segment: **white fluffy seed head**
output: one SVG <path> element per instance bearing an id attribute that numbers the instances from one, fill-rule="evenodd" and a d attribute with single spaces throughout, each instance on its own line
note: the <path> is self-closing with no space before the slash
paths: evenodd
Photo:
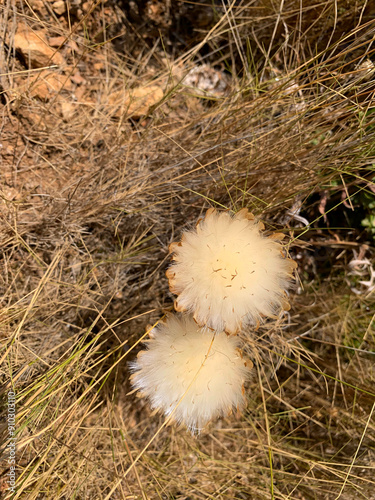
<path id="1" fill-rule="evenodd" d="M 281 308 L 288 309 L 289 305 L 285 299 L 285 291 L 288 287 L 295 267 L 295 262 L 285 257 L 282 246 L 277 240 L 282 238 L 283 234 L 274 234 L 267 238 L 262 233 L 263 225 L 255 221 L 253 216 L 245 208 L 232 217 L 227 213 L 218 213 L 211 208 L 203 219 L 199 222 L 195 230 L 183 233 L 181 242 L 171 244 L 170 249 L 174 262 L 167 272 L 171 291 L 178 296 L 175 303 L 176 310 L 192 313 L 197 323 L 219 331 L 225 330 L 229 333 L 237 333 L 243 324 L 256 324 L 263 316 L 272 316 Z"/>
<path id="2" fill-rule="evenodd" d="M 140 352 L 136 361 L 130 365 L 133 371 L 132 380 L 133 386 L 149 399 L 153 408 L 160 410 L 178 422 L 183 423 L 193 432 L 199 431 L 212 419 L 226 415 L 234 408 L 242 406 L 244 402 L 243 385 L 249 371 L 237 347 L 238 343 L 235 337 L 229 337 L 223 332 L 213 332 L 207 329 L 199 328 L 191 316 L 187 315 L 180 317 L 174 315 L 153 330 L 146 350 Z"/>

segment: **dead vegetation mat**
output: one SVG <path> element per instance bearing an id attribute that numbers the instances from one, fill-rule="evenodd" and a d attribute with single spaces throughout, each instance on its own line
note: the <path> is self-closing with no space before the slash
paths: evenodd
<path id="1" fill-rule="evenodd" d="M 0 205 L 0 267 L 1 409 L 5 417 L 8 390 L 15 389 L 17 402 L 17 498 L 38 499 L 375 499 L 374 234 L 371 225 L 375 187 L 374 58 L 374 4 L 366 1 L 278 1 L 192 2 L 171 0 L 99 1 L 4 0 L 0 6 Z M 243 412 L 213 423 L 196 438 L 177 426 L 164 427 L 162 415 L 153 415 L 146 402 L 130 393 L 128 362 L 139 351 L 145 331 L 174 306 L 165 275 L 168 264 L 167 247 L 209 207 L 236 210 L 246 206 L 272 230 L 285 231 L 290 239 L 290 253 L 298 264 L 298 280 L 290 297 L 291 313 L 254 331 L 243 332 L 246 353 L 254 360 L 253 376 L 246 389 L 249 400 Z M 7 499 L 7 428 L 3 419 L 1 495 Z"/>

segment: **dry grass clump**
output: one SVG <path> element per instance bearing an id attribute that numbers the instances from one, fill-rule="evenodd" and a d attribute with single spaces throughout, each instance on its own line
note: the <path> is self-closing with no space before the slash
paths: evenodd
<path id="1" fill-rule="evenodd" d="M 89 498 L 346 499 L 374 497 L 374 302 L 373 273 L 374 239 L 360 225 L 369 210 L 360 195 L 374 196 L 374 136 L 373 99 L 374 86 L 373 9 L 372 2 L 272 2 L 200 3 L 196 27 L 188 4 L 181 2 L 172 15 L 166 2 L 135 2 L 139 12 L 130 12 L 126 2 L 72 1 L 69 10 L 59 2 L 6 0 L 0 7 L 0 28 L 4 42 L 0 48 L 1 175 L 0 264 L 1 407 L 5 416 L 6 392 L 13 386 L 17 396 L 17 498 L 38 499 Z M 254 362 L 253 377 L 247 384 L 248 401 L 244 412 L 211 424 L 198 439 L 152 414 L 146 403 L 130 393 L 128 365 L 159 318 L 174 307 L 166 276 L 168 246 L 210 206 L 235 210 L 246 206 L 272 230 L 284 231 L 290 240 L 289 251 L 299 266 L 299 283 L 290 293 L 291 312 L 256 329 L 243 331 L 244 353 Z M 191 69 L 207 63 L 225 83 L 212 93 L 183 84 Z M 38 38 L 43 59 L 15 36 L 25 30 Z M 0 490 L 6 498 L 7 451 L 4 447 Z M 187 32 L 177 31 L 185 18 L 189 20 Z M 156 29 L 144 34 L 144 19 Z M 2 441 L 5 447 L 8 437 L 4 424 Z"/>

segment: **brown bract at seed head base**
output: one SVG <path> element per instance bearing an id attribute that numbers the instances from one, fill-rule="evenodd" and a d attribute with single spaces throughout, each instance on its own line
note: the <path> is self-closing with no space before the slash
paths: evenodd
<path id="1" fill-rule="evenodd" d="M 180 312 L 190 312 L 199 326 L 206 326 L 214 330 L 235 334 L 246 324 L 256 324 L 265 317 L 273 317 L 282 309 L 287 310 L 291 309 L 286 297 L 286 291 L 290 286 L 296 263 L 286 256 L 285 247 L 280 243 L 284 235 L 278 232 L 266 237 L 263 232 L 264 225 L 244 208 L 232 216 L 227 212 L 218 213 L 215 209 L 209 209 L 204 218 L 200 220 L 194 230 L 184 232 L 180 242 L 172 243 L 169 248 L 173 262 L 167 273 L 171 292 L 177 295 L 174 308 Z"/>

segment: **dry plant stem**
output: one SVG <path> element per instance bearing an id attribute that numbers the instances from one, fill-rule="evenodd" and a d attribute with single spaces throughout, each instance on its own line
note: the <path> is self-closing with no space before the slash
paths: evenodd
<path id="1" fill-rule="evenodd" d="M 353 467 L 361 446 L 369 425 L 371 421 L 372 417 L 375 407 L 375 402 L 372 407 L 362 435 L 357 448 L 354 455 L 353 459 L 349 467 L 343 483 L 342 485 L 339 493 L 335 500 L 339 500 L 341 497 L 347 483 Z"/>
<path id="2" fill-rule="evenodd" d="M 161 320 L 159 320 L 138 340 L 137 340 L 129 350 L 118 359 L 112 367 L 105 372 L 98 378 L 95 381 L 80 397 L 77 401 L 73 403 L 59 416 L 57 420 L 53 421 L 48 425 L 41 431 L 36 435 L 33 436 L 29 439 L 24 441 L 19 445 L 25 446 L 36 438 L 39 437 L 52 427 L 59 420 L 69 413 L 69 411 L 73 409 L 85 396 L 87 394 L 92 391 L 93 387 L 99 384 L 102 380 L 106 378 L 112 370 L 114 366 L 122 362 L 125 358 L 150 332 L 158 323 Z"/>
<path id="3" fill-rule="evenodd" d="M 268 453 L 268 457 L 270 470 L 270 488 L 271 498 L 274 499 L 274 486 L 273 463 L 273 458 L 271 437 L 266 402 L 264 392 L 263 384 L 261 374 L 261 367 L 258 362 L 256 363 L 257 369 L 258 379 L 260 391 L 261 394 L 264 413 L 264 417 L 266 433 L 267 437 Z"/>

